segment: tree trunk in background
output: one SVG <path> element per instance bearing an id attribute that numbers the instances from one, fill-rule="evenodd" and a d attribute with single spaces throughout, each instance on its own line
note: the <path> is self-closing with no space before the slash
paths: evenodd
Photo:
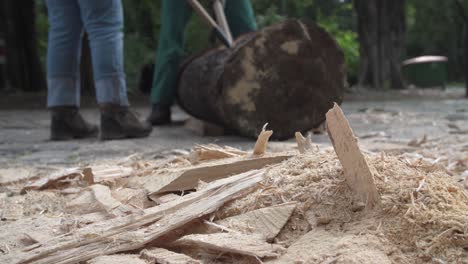
<path id="1" fill-rule="evenodd" d="M 265 123 L 269 123 L 268 128 L 274 131 L 273 139 L 288 139 L 294 136 L 295 131 L 306 132 L 318 126 L 325 121 L 325 114 L 332 107 L 334 102 L 341 103 L 343 98 L 346 74 L 344 54 L 335 41 L 326 31 L 314 24 L 296 20 L 288 20 L 282 23 L 245 36 L 236 41 L 235 47 L 231 49 L 220 48 L 212 50 L 190 61 L 183 69 L 179 79 L 178 94 L 179 103 L 186 111 L 197 118 L 223 126 L 248 137 L 256 137 Z"/>
<path id="2" fill-rule="evenodd" d="M 87 34 L 85 34 L 82 40 L 82 47 L 80 67 L 80 78 L 81 94 L 93 96 L 95 95 L 95 87 L 94 83 L 92 63 L 92 58 L 88 38 Z"/>
<path id="3" fill-rule="evenodd" d="M 35 24 L 35 1 L 31 0 L 14 1 L 10 0 L 6 1 L 1 1 L 5 9 L 6 29 L 7 53 L 7 76 L 9 83 L 13 88 L 25 91 L 38 91 L 46 89 L 45 77 L 42 70 L 37 47 L 37 38 Z"/>
<path id="4" fill-rule="evenodd" d="M 465 66 L 464 70 L 465 80 L 465 97 L 468 98 L 468 21 L 466 20 L 465 19 L 465 24 L 464 29 L 465 27 L 464 34 L 464 62 Z"/>
<path id="5" fill-rule="evenodd" d="M 358 30 L 360 46 L 360 62 L 359 84 L 362 86 L 371 86 L 376 89 L 387 88 L 401 89 L 405 87 L 401 71 L 401 62 L 404 50 L 405 38 L 405 0 L 354 0 L 354 5 L 357 13 L 358 23 Z"/>

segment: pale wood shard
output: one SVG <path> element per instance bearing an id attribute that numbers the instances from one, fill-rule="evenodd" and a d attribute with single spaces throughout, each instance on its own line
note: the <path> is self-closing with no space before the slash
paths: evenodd
<path id="1" fill-rule="evenodd" d="M 229 201 L 245 195 L 250 192 L 263 180 L 264 170 L 259 170 L 237 175 L 211 183 L 205 189 L 185 196 L 178 200 L 155 207 L 146 209 L 144 215 L 134 215 L 110 220 L 86 226 L 71 233 L 56 237 L 48 241 L 46 245 L 12 255 L 0 256 L 0 263 L 33 263 L 37 264 L 74 263 L 91 259 L 99 256 L 113 254 L 138 249 L 168 233 L 183 226 L 192 221 L 212 213 Z"/>
<path id="2" fill-rule="evenodd" d="M 124 216 L 132 213 L 136 213 L 137 211 L 127 205 L 123 204 L 117 200 L 113 197 L 110 189 L 106 186 L 98 184 L 95 184 L 90 187 L 97 202 L 109 213 L 115 216 Z"/>
<path id="3" fill-rule="evenodd" d="M 94 182 L 99 183 L 113 183 L 123 178 L 129 177 L 133 175 L 134 171 L 132 168 L 123 166 L 113 165 L 103 165 L 99 166 L 94 166 L 90 168 L 93 176 Z"/>
<path id="4" fill-rule="evenodd" d="M 47 177 L 43 177 L 37 180 L 27 184 L 23 189 L 23 191 L 36 190 L 40 190 L 51 187 L 58 183 L 58 181 L 66 179 L 70 179 L 80 177 L 82 176 L 82 169 L 78 168 L 68 168 L 70 169 L 66 169 L 53 173 Z"/>
<path id="5" fill-rule="evenodd" d="M 269 123 L 265 124 L 262 130 L 257 139 L 256 143 L 254 147 L 253 154 L 256 155 L 262 155 L 266 153 L 266 150 L 269 139 L 272 136 L 273 132 L 274 131 L 268 130 L 267 132 L 266 128 L 268 124 Z"/>
<path id="6" fill-rule="evenodd" d="M 247 234 L 252 233 L 260 235 L 267 241 L 270 242 L 276 237 L 287 222 L 296 208 L 296 203 L 286 203 L 284 204 L 278 205 L 260 209 L 240 215 L 227 218 L 222 220 L 216 221 L 216 224 Z"/>
<path id="7" fill-rule="evenodd" d="M 69 202 L 66 206 L 65 211 L 72 214 L 78 212 L 81 214 L 86 214 L 100 212 L 105 212 L 105 210 L 97 201 L 95 196 L 91 190 L 84 190 L 79 196 Z"/>
<path id="8" fill-rule="evenodd" d="M 267 243 L 261 236 L 253 235 L 248 235 L 237 233 L 216 233 L 214 234 L 196 234 L 185 236 L 175 242 L 174 245 L 181 246 L 187 246 L 200 248 L 209 251 L 217 251 L 225 253 L 233 253 L 261 258 L 268 257 L 279 257 L 284 250 L 282 246 Z"/>
<path id="9" fill-rule="evenodd" d="M 364 202 L 368 207 L 372 207 L 380 202 L 380 198 L 374 181 L 374 177 L 363 154 L 360 149 L 356 138 L 343 112 L 339 106 L 336 103 L 333 108 L 326 114 L 328 133 L 336 153 L 343 167 L 346 182 L 351 189 L 355 192 L 356 197 L 360 202 Z"/>
<path id="10" fill-rule="evenodd" d="M 151 263 L 166 264 L 197 264 L 201 263 L 201 262 L 190 257 L 186 255 L 178 253 L 161 248 L 153 248 L 149 249 L 144 249 L 140 254 L 141 258 L 146 260 Z"/>
<path id="11" fill-rule="evenodd" d="M 242 156 L 248 154 L 237 149 L 232 150 L 232 148 L 225 148 L 215 145 L 211 144 L 209 145 L 199 145 L 195 147 L 189 155 L 189 159 L 192 164 L 197 164 L 197 163 L 205 161 L 222 159 Z"/>
<path id="12" fill-rule="evenodd" d="M 309 151 L 313 149 L 312 141 L 310 136 L 307 137 L 307 138 L 303 136 L 300 132 L 296 132 L 295 135 L 295 136 L 299 151 L 302 154 L 306 153 Z"/>
<path id="13" fill-rule="evenodd" d="M 279 163 L 291 157 L 289 154 L 280 154 L 261 157 L 237 158 L 227 159 L 222 163 L 204 164 L 184 169 L 179 169 L 167 170 L 167 174 L 157 175 L 151 175 L 140 177 L 134 177 L 130 179 L 130 184 L 146 189 L 149 195 L 163 193 L 196 189 L 200 181 L 207 183 L 233 175 L 257 169 L 260 169 L 268 165 Z"/>
<path id="14" fill-rule="evenodd" d="M 102 256 L 92 259 L 87 262 L 87 264 L 149 264 L 148 262 L 142 259 L 137 255 L 110 255 L 108 256 Z"/>
<path id="15" fill-rule="evenodd" d="M 170 193 L 162 195 L 160 194 L 154 194 L 149 196 L 150 199 L 158 204 L 162 204 L 182 198 L 181 197 L 181 196 L 176 194 Z"/>
<path id="16" fill-rule="evenodd" d="M 155 204 L 148 199 L 148 197 L 146 191 L 142 189 L 119 188 L 119 189 L 112 191 L 112 196 L 120 202 L 124 204 L 129 205 L 135 208 L 142 209 L 144 209 L 150 207 Z"/>

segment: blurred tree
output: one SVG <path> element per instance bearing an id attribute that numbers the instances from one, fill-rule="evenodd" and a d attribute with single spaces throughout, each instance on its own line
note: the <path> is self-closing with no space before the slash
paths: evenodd
<path id="1" fill-rule="evenodd" d="M 463 18 L 464 24 L 463 39 L 464 37 L 464 67 L 465 85 L 466 93 L 465 91 L 465 95 L 468 99 L 468 4 L 465 0 L 464 4 L 461 0 L 455 0 L 455 5 L 459 12 L 461 17 Z"/>
<path id="2" fill-rule="evenodd" d="M 7 78 L 10 85 L 14 88 L 26 91 L 39 91 L 45 89 L 46 83 L 43 73 L 39 56 L 36 30 L 35 25 L 36 20 L 35 1 L 31 0 L 16 1 L 12 0 L 2 0 L 0 5 L 3 5 L 4 15 L 0 18 L 5 20 L 4 25 L 6 26 L 7 64 Z"/>
<path id="3" fill-rule="evenodd" d="M 404 50 L 405 36 L 405 0 L 355 0 L 354 3 L 357 14 L 360 49 L 360 66 L 359 81 L 360 85 L 369 86 L 376 88 L 393 88 L 400 89 L 405 87 L 401 71 L 401 61 Z"/>

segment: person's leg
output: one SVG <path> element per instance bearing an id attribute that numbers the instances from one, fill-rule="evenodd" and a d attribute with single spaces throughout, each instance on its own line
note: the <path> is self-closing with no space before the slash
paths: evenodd
<path id="1" fill-rule="evenodd" d="M 184 51 L 184 35 L 186 26 L 191 16 L 192 10 L 186 0 L 162 0 L 161 27 L 157 51 L 154 76 L 150 100 L 153 105 L 153 110 L 148 120 L 155 125 L 163 124 L 170 122 L 170 107 L 173 103 L 175 99 L 177 79 L 180 61 Z"/>
<path id="2" fill-rule="evenodd" d="M 92 57 L 93 70 L 96 89 L 96 97 L 101 109 L 101 139 L 114 139 L 134 137 L 143 137 L 148 136 L 151 131 L 151 126 L 140 122 L 132 112 L 128 108 L 129 102 L 128 102 L 123 60 L 123 12 L 121 0 L 78 0 L 81 12 L 81 16 L 86 32 L 88 33 Z"/>
<path id="3" fill-rule="evenodd" d="M 128 106 L 128 102 L 123 60 L 123 12 L 121 0 L 78 0 L 81 12 L 81 16 L 85 29 L 88 34 L 92 57 L 93 71 L 96 89 L 96 96 L 99 104 L 114 104 L 124 106 Z"/>
<path id="4" fill-rule="evenodd" d="M 47 0 L 47 4 L 50 26 L 47 59 L 48 106 L 51 110 L 51 140 L 63 140 L 96 136 L 98 131 L 97 127 L 86 122 L 81 116 L 78 111 L 80 100 L 80 88 L 79 68 L 81 45 L 81 41 L 83 29 L 80 17 L 80 11 L 76 0 Z"/>
<path id="5" fill-rule="evenodd" d="M 257 25 L 253 9 L 250 0 L 226 0 L 226 4 L 225 11 L 229 26 L 233 36 L 235 38 L 243 34 L 255 31 L 257 30 Z"/>
<path id="6" fill-rule="evenodd" d="M 78 4 L 76 0 L 46 0 L 48 10 L 49 24 L 50 24 L 49 33 L 47 59 L 48 104 L 48 107 L 65 106 L 79 106 L 80 102 L 79 79 L 79 67 L 81 48 L 81 39 L 83 31 Z"/>

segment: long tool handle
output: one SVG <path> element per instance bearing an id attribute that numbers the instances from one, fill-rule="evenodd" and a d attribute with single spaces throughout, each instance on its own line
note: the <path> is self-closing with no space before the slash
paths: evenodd
<path id="1" fill-rule="evenodd" d="M 211 27 L 214 29 L 217 36 L 228 48 L 232 48 L 233 47 L 233 43 L 225 33 L 221 27 L 216 23 L 204 8 L 197 0 L 188 0 L 188 2 L 192 7 L 196 13 L 198 13 L 203 20 Z"/>
<path id="2" fill-rule="evenodd" d="M 219 25 L 223 30 L 226 36 L 231 43 L 233 42 L 233 39 L 231 31 L 225 15 L 223 2 L 220 0 L 215 0 L 213 4 L 213 8 L 216 16 L 216 19 Z"/>

